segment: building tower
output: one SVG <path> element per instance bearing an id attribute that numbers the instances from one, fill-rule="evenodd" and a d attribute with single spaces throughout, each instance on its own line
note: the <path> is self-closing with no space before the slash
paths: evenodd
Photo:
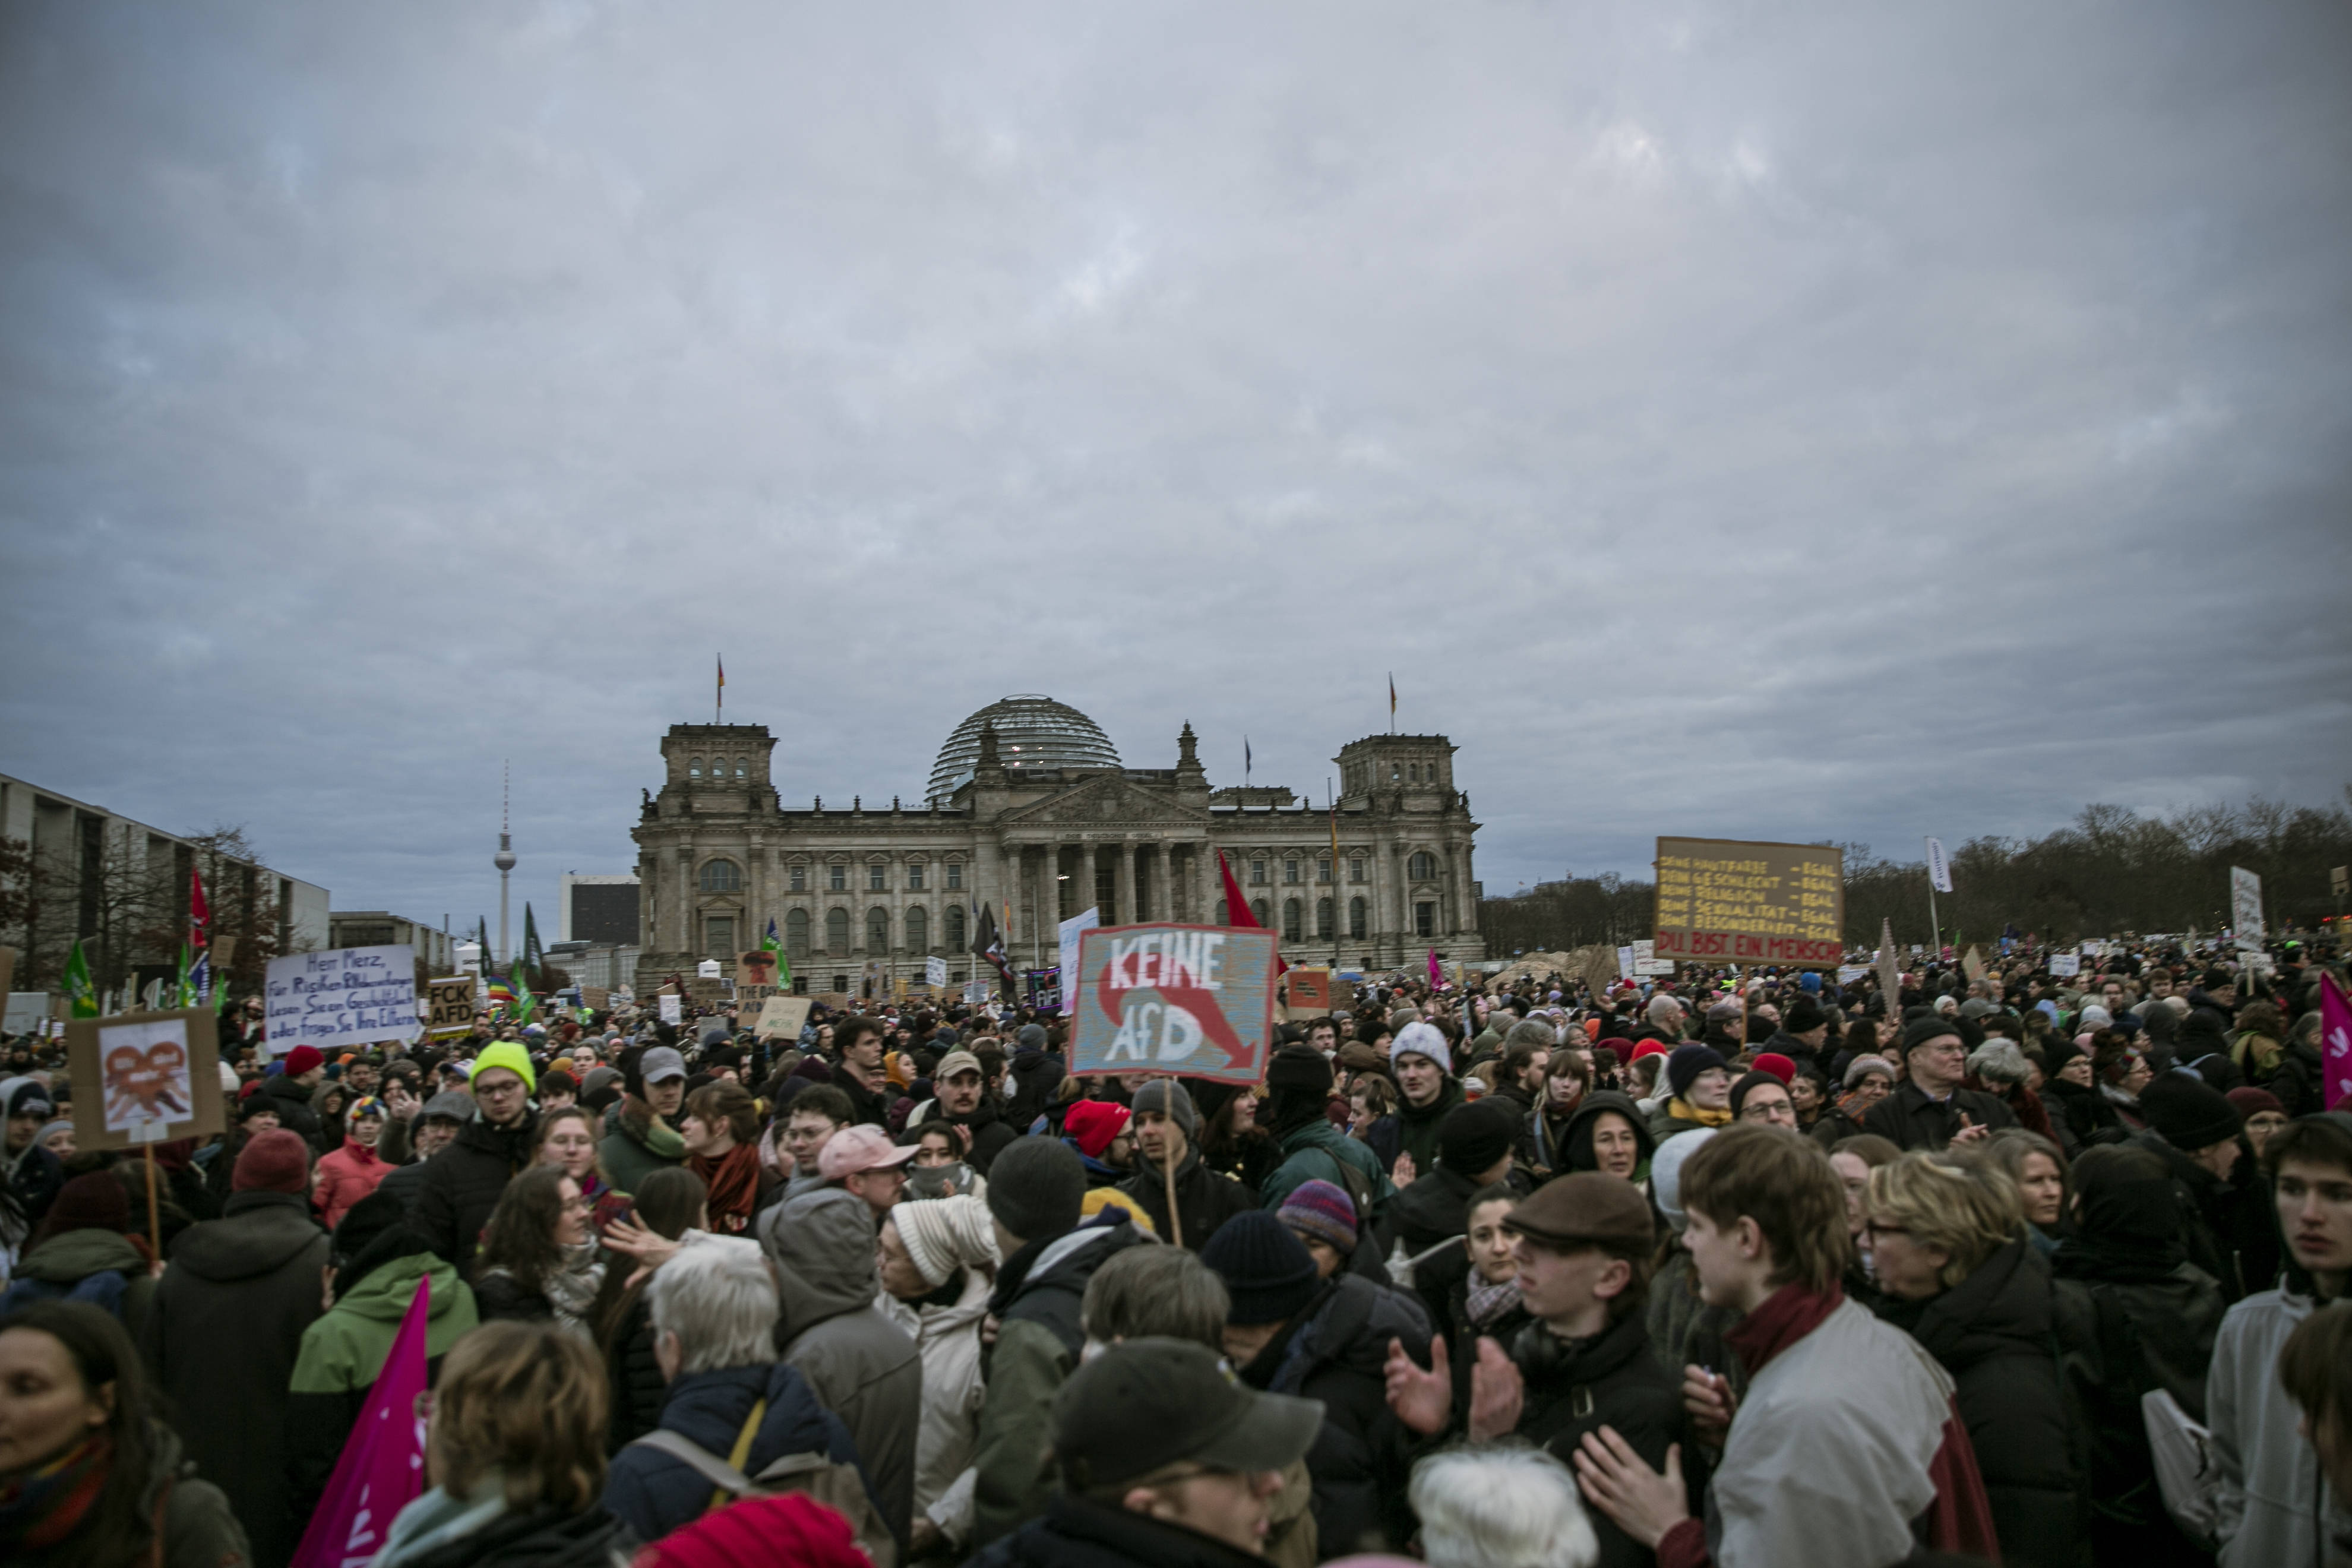
<path id="1" fill-rule="evenodd" d="M 510 873 L 518 859 L 511 848 L 509 824 L 510 768 L 502 763 L 501 827 L 494 863 L 500 874 L 500 920 L 499 931 L 499 959 L 501 973 L 505 969 L 509 952 L 509 890 Z"/>

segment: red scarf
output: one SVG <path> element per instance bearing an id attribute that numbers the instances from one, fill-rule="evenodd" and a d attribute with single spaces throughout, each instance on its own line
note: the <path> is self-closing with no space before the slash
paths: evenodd
<path id="1" fill-rule="evenodd" d="M 12 1552 L 51 1548 L 68 1539 L 83 1521 L 109 1479 L 112 1455 L 110 1439 L 102 1434 L 87 1439 L 45 1464 L 0 1481 L 0 1542 Z"/>
<path id="2" fill-rule="evenodd" d="M 1724 1332 L 1724 1342 L 1737 1353 L 1750 1380 L 1759 1375 L 1770 1360 L 1820 1326 L 1844 1300 L 1841 1286 L 1833 1283 L 1825 1293 L 1813 1291 L 1800 1284 L 1785 1285 Z"/>
<path id="3" fill-rule="evenodd" d="M 757 1200 L 760 1178 L 757 1145 L 739 1142 L 725 1154 L 715 1159 L 700 1154 L 690 1156 L 686 1166 L 704 1181 L 708 1188 L 708 1216 L 712 1233 L 734 1235 L 748 1229 Z"/>

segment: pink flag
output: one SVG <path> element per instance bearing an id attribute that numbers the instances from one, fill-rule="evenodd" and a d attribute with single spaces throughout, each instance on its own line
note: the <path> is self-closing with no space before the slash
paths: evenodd
<path id="1" fill-rule="evenodd" d="M 372 1562 L 383 1546 L 394 1514 L 423 1492 L 424 1422 L 415 1409 L 427 1386 L 427 1330 L 430 1277 L 421 1279 L 361 1417 L 351 1432 L 331 1479 L 292 1558 L 290 1568 L 346 1568 Z"/>
<path id="2" fill-rule="evenodd" d="M 1431 984 L 1434 987 L 1444 984 L 1443 973 L 1436 950 L 1433 947 L 1429 952 L 1427 963 Z"/>
<path id="3" fill-rule="evenodd" d="M 2323 1105 L 2326 1110 L 2336 1110 L 2352 1093 L 2352 1000 L 2332 973 L 2323 972 L 2322 1005 Z"/>

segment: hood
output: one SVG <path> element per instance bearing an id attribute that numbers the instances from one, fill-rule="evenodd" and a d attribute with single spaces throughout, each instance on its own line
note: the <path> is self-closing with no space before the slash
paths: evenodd
<path id="1" fill-rule="evenodd" d="M 1594 1123 L 1601 1113 L 1614 1111 L 1631 1124 L 1637 1142 L 1637 1169 L 1655 1152 L 1655 1140 L 1646 1119 L 1629 1097 L 1616 1090 L 1596 1090 L 1588 1093 L 1572 1114 L 1561 1141 L 1560 1157 L 1567 1171 L 1590 1171 L 1596 1168 L 1592 1147 Z"/>
<path id="2" fill-rule="evenodd" d="M 346 1296 L 339 1297 L 332 1310 L 346 1311 L 373 1321 L 397 1324 L 405 1315 L 420 1279 L 431 1278 L 428 1318 L 442 1320 L 457 1304 L 459 1279 L 455 1266 L 426 1250 L 389 1258 L 373 1268 Z"/>
<path id="3" fill-rule="evenodd" d="M 1024 1288 L 1052 1282 L 1058 1277 L 1091 1278 L 1092 1271 L 1112 1253 L 1150 1239 L 1122 1213 L 1110 1224 L 1091 1221 L 1049 1243 L 1026 1272 Z"/>
<path id="4" fill-rule="evenodd" d="M 875 1219 L 865 1201 L 841 1189 L 826 1187 L 794 1197 L 772 1209 L 759 1227 L 759 1242 L 779 1267 L 782 1339 L 787 1344 L 812 1326 L 871 1304 L 877 1292 Z"/>
<path id="5" fill-rule="evenodd" d="M 1309 1309 L 1309 1322 L 1293 1340 L 1270 1384 L 1273 1392 L 1295 1393 L 1318 1366 L 1341 1363 L 1372 1377 L 1382 1377 L 1391 1342 L 1423 1343 L 1432 1332 L 1431 1321 L 1418 1297 L 1383 1287 L 1360 1275 L 1342 1272 L 1328 1282 L 1324 1298 Z"/>
<path id="6" fill-rule="evenodd" d="M 110 1230 L 91 1228 L 68 1232 L 42 1243 L 24 1258 L 18 1268 L 19 1276 L 68 1286 L 96 1273 L 110 1270 L 134 1271 L 142 1278 L 148 1269 L 145 1256 L 124 1235 Z"/>
<path id="7" fill-rule="evenodd" d="M 170 1249 L 170 1263 L 210 1282 L 230 1284 L 264 1277 L 279 1269 L 326 1237 L 326 1233 L 312 1218 L 306 1200 L 294 1194 L 250 1192 L 230 1198 L 225 1218 L 199 1223 L 183 1233 Z"/>

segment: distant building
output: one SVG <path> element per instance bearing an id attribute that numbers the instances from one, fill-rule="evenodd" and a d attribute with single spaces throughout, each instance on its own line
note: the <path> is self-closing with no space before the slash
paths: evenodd
<path id="1" fill-rule="evenodd" d="M 454 938 L 423 922 L 407 920 L 383 911 L 336 911 L 331 915 L 329 948 L 410 944 L 436 975 L 454 974 Z"/>
<path id="2" fill-rule="evenodd" d="M 763 725 L 674 725 L 663 739 L 664 786 L 644 794 L 638 825 L 639 992 L 707 957 L 727 968 L 775 921 L 799 990 L 853 990 L 870 963 L 886 978 L 920 978 L 927 955 L 943 955 L 955 980 L 973 973 L 970 942 L 980 908 L 993 910 L 1014 968 L 1053 965 L 1058 921 L 1096 905 L 1106 925 L 1154 921 L 1229 923 L 1215 855 L 1223 849 L 1258 921 L 1277 932 L 1286 960 L 1383 970 L 1423 961 L 1433 948 L 1446 961 L 1483 960 L 1472 859 L 1475 824 L 1453 776 L 1454 746 L 1443 735 L 1373 735 L 1345 744 L 1336 758 L 1343 790 L 1331 815 L 1281 787 L 1211 789 L 1189 724 L 1180 732 L 1173 768 L 1126 768 L 1103 731 L 1084 714 L 1043 696 L 1012 696 L 968 717 L 939 752 L 925 801 L 784 807 L 770 782 L 773 738 Z"/>

